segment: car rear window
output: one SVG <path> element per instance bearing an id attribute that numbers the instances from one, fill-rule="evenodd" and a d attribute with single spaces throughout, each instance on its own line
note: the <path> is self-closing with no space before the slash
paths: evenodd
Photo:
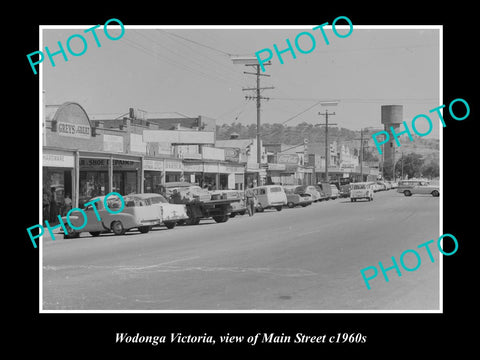
<path id="1" fill-rule="evenodd" d="M 282 190 L 282 188 L 280 187 L 271 187 L 270 190 L 270 192 L 281 192 Z"/>

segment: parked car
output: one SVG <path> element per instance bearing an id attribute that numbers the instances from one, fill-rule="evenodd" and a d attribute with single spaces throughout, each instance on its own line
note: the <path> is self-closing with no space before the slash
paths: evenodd
<path id="1" fill-rule="evenodd" d="M 253 191 L 257 198 L 256 211 L 261 212 L 265 209 L 274 208 L 278 211 L 282 210 L 283 206 L 287 204 L 287 197 L 281 185 L 266 185 L 264 186 L 253 187 Z"/>
<path id="2" fill-rule="evenodd" d="M 328 200 L 331 198 L 332 194 L 332 189 L 329 183 L 323 182 L 318 182 L 317 185 L 325 195 L 325 199 Z"/>
<path id="3" fill-rule="evenodd" d="M 396 189 L 398 187 L 398 183 L 393 181 L 391 182 L 392 188 L 392 189 Z"/>
<path id="4" fill-rule="evenodd" d="M 320 197 L 319 201 L 328 200 L 326 193 L 322 190 L 321 186 L 317 185 L 315 185 L 316 190 L 319 192 L 320 196 Z"/>
<path id="5" fill-rule="evenodd" d="M 430 194 L 435 197 L 438 197 L 440 194 L 439 190 L 439 186 L 435 185 L 431 185 L 428 181 L 420 181 L 419 184 L 403 190 L 404 195 L 406 196 L 410 196 L 414 194 Z"/>
<path id="6" fill-rule="evenodd" d="M 340 193 L 336 185 L 332 184 L 330 184 L 331 192 L 331 199 L 335 200 L 338 197 L 340 197 Z"/>
<path id="7" fill-rule="evenodd" d="M 392 189 L 392 182 L 390 181 L 384 181 L 384 183 L 386 186 L 386 190 L 388 190 Z"/>
<path id="8" fill-rule="evenodd" d="M 64 238 L 76 238 L 83 232 L 88 232 L 93 236 L 97 236 L 103 233 L 107 233 L 112 232 L 116 235 L 122 235 L 133 229 L 137 229 L 142 233 L 148 233 L 153 226 L 161 224 L 158 214 L 158 208 L 153 206 L 147 201 L 127 195 L 122 197 L 125 205 L 123 210 L 117 214 L 113 214 L 105 209 L 104 204 L 104 200 L 105 196 L 95 197 L 89 200 L 92 201 L 99 200 L 85 208 L 86 220 L 86 224 L 81 230 L 75 230 L 66 225 L 68 234 L 64 234 Z M 121 208 L 121 201 L 116 196 L 107 198 L 107 205 L 110 210 L 114 211 Z M 84 224 L 85 219 L 79 215 L 71 215 L 69 218 L 71 223 L 74 227 L 79 228 Z M 97 219 L 96 212 L 100 218 L 101 222 Z M 66 222 L 66 216 L 61 219 Z"/>
<path id="9" fill-rule="evenodd" d="M 351 183 L 350 186 L 350 196 L 351 202 L 355 202 L 359 199 L 366 199 L 369 201 L 373 201 L 373 196 L 374 192 L 373 191 L 372 184 L 368 182 L 360 182 L 358 183 Z"/>
<path id="10" fill-rule="evenodd" d="M 295 188 L 294 192 L 298 194 L 308 194 L 310 195 L 313 202 L 315 202 L 319 201 L 321 197 L 320 194 L 316 188 L 312 185 L 299 185 Z"/>
<path id="11" fill-rule="evenodd" d="M 339 197 L 341 198 L 345 198 L 350 196 L 350 184 L 342 184 L 344 185 L 340 185 L 339 193 Z"/>
<path id="12" fill-rule="evenodd" d="M 245 215 L 247 210 L 246 206 L 245 197 L 245 192 L 242 190 L 214 190 L 209 192 L 212 194 L 212 200 L 223 199 L 239 199 L 239 201 L 233 202 L 231 204 L 231 211 L 229 216 L 232 218 L 238 215 Z"/>
<path id="13" fill-rule="evenodd" d="M 151 205 L 155 206 L 158 210 L 158 215 L 161 223 L 162 223 L 169 229 L 174 228 L 178 222 L 188 219 L 188 215 L 187 213 L 186 206 L 182 204 L 170 204 L 162 195 L 155 193 L 144 193 L 142 194 L 128 194 L 132 197 L 136 197 L 145 201 L 147 205 Z"/>
<path id="14" fill-rule="evenodd" d="M 300 194 L 295 192 L 295 186 L 284 186 L 284 190 L 286 194 L 287 198 L 287 205 L 290 209 L 296 206 L 300 206 L 304 207 L 310 205 L 313 201 L 312 197 L 310 194 L 304 193 Z"/>
<path id="15" fill-rule="evenodd" d="M 377 187 L 378 190 L 376 191 L 382 191 L 387 190 L 387 187 L 384 181 L 376 181 Z"/>

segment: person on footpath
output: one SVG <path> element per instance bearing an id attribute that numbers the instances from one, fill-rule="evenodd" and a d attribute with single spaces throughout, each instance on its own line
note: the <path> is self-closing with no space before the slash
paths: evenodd
<path id="1" fill-rule="evenodd" d="M 256 196 L 253 190 L 253 185 L 250 184 L 248 188 L 246 189 L 245 193 L 246 203 L 247 209 L 249 216 L 253 216 L 255 211 L 255 202 Z"/>

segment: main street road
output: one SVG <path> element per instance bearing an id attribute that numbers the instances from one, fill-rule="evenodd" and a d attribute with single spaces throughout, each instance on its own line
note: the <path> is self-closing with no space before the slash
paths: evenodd
<path id="1" fill-rule="evenodd" d="M 50 310 L 345 310 L 439 310 L 439 252 L 435 245 L 431 247 L 435 262 L 431 263 L 425 249 L 417 249 L 422 259 L 421 266 L 415 271 L 409 272 L 402 270 L 401 278 L 392 270 L 388 272 L 390 282 L 386 282 L 380 271 L 376 279 L 371 281 L 371 290 L 367 290 L 360 273 L 361 269 L 382 262 L 385 267 L 392 265 L 392 255 L 398 260 L 401 253 L 439 236 L 439 198 L 421 195 L 407 197 L 392 190 L 376 193 L 374 202 L 350 202 L 348 198 L 313 204 L 309 207 L 267 211 L 252 216 L 238 216 L 225 223 L 218 224 L 208 219 L 195 226 L 178 226 L 174 229 L 158 228 L 147 234 L 132 232 L 124 236 L 104 235 L 96 238 L 84 233 L 81 238 L 51 241 L 47 236 L 43 240 L 43 309 Z M 415 267 L 416 261 L 411 253 L 405 260 L 406 266 Z"/>

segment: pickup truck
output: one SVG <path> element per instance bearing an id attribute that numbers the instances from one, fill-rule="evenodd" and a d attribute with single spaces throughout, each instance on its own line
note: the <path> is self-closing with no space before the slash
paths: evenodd
<path id="1" fill-rule="evenodd" d="M 171 204 L 183 204 L 186 206 L 188 217 L 185 221 L 186 224 L 195 225 L 199 223 L 201 219 L 213 218 L 214 221 L 218 223 L 226 222 L 228 220 L 232 210 L 231 203 L 240 201 L 240 199 L 228 199 L 222 195 L 212 195 L 209 191 L 198 186 L 187 182 L 171 182 L 160 186 L 160 191 Z"/>

